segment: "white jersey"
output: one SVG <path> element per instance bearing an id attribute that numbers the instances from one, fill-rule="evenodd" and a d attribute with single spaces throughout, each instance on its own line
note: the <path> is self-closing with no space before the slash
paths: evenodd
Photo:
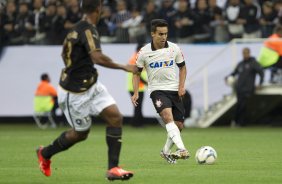
<path id="1" fill-rule="evenodd" d="M 154 48 L 152 43 L 150 43 L 141 48 L 139 52 L 137 57 L 136 64 L 138 68 L 145 68 L 147 72 L 148 78 L 148 89 L 150 93 L 156 90 L 161 90 L 178 91 L 179 84 L 179 80 L 177 74 L 176 68 L 176 64 L 181 64 L 179 63 L 185 62 L 183 55 L 179 47 L 175 44 L 171 42 L 167 41 L 165 48 L 159 49 Z"/>

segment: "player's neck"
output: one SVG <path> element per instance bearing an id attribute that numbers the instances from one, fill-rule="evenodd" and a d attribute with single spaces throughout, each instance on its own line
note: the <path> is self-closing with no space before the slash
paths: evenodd
<path id="1" fill-rule="evenodd" d="M 97 18 L 95 14 L 88 14 L 84 16 L 83 19 L 84 20 L 88 22 L 89 24 L 96 25 L 97 23 Z"/>
<path id="2" fill-rule="evenodd" d="M 153 41 L 153 45 L 156 50 L 160 49 L 164 49 L 162 48 L 166 47 L 160 44 L 157 44 L 154 42 Z"/>

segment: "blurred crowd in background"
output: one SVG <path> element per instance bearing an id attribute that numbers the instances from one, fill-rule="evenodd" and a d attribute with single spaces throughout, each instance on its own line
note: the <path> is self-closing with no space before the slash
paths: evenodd
<path id="1" fill-rule="evenodd" d="M 157 18 L 161 18 L 167 20 L 169 24 L 169 40 L 179 43 L 224 43 L 229 41 L 234 38 L 266 38 L 271 35 L 275 26 L 282 24 L 282 0 L 175 0 L 103 0 L 103 10 L 100 21 L 97 27 L 101 37 L 101 41 L 105 43 L 143 43 L 150 40 L 150 20 Z M 21 45 L 25 44 L 46 45 L 57 45 L 62 43 L 66 34 L 83 15 L 80 9 L 80 0 L 1 0 L 0 13 L 0 39 L 2 45 Z"/>

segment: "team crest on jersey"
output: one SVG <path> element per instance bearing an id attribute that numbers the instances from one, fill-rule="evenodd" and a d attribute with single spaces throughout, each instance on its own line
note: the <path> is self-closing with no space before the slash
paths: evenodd
<path id="1" fill-rule="evenodd" d="M 149 64 L 150 68 L 157 68 L 168 67 L 172 66 L 174 62 L 172 61 L 174 60 L 169 60 L 167 61 L 160 61 L 154 62 Z"/>
<path id="2" fill-rule="evenodd" d="M 156 107 L 160 108 L 162 105 L 163 104 L 160 99 L 157 99 L 155 103 Z"/>
<path id="3" fill-rule="evenodd" d="M 76 119 L 75 122 L 77 125 L 81 125 L 82 124 L 82 120 L 80 119 Z"/>

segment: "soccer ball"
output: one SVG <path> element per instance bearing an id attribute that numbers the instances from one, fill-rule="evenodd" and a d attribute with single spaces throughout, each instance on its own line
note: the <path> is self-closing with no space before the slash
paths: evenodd
<path id="1" fill-rule="evenodd" d="M 197 163 L 202 164 L 212 164 L 216 161 L 217 157 L 217 153 L 216 153 L 215 149 L 210 146 L 204 146 L 200 148 L 199 148 L 196 153 L 195 158 Z"/>
<path id="2" fill-rule="evenodd" d="M 227 77 L 226 80 L 226 84 L 231 87 L 233 87 L 236 81 L 235 77 L 231 75 Z"/>

